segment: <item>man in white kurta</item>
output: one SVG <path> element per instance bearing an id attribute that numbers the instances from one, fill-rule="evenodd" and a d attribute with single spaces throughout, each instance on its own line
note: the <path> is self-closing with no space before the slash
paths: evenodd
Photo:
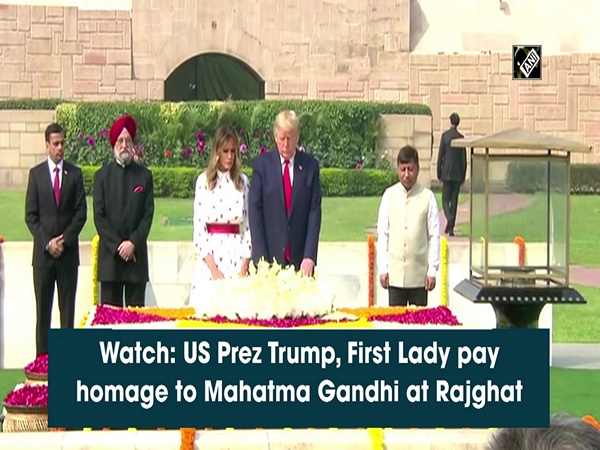
<path id="1" fill-rule="evenodd" d="M 427 306 L 429 292 L 435 288 L 437 272 L 439 268 L 440 237 L 439 232 L 439 213 L 436 198 L 432 191 L 418 184 L 419 162 L 417 149 L 407 145 L 399 151 L 397 162 L 399 182 L 386 190 L 381 201 L 378 220 L 377 262 L 381 286 L 389 291 L 389 306 L 405 306 L 410 305 Z"/>

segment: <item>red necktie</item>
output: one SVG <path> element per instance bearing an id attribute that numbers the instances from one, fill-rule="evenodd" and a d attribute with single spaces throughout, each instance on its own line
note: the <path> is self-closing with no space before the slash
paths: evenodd
<path id="1" fill-rule="evenodd" d="M 54 195 L 56 204 L 58 207 L 60 200 L 60 187 L 59 170 L 59 166 L 54 169 L 55 174 L 54 183 Z"/>
<path id="2" fill-rule="evenodd" d="M 286 216 L 290 214 L 292 199 L 292 187 L 290 173 L 289 164 L 289 160 L 285 160 L 284 163 L 283 181 L 285 202 Z M 290 262 L 291 258 L 291 253 L 289 239 L 285 249 L 285 257 L 287 262 Z"/>

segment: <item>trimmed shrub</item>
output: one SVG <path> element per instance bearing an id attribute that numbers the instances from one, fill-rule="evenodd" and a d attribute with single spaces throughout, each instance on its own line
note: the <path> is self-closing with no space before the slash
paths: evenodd
<path id="1" fill-rule="evenodd" d="M 57 121 L 67 129 L 67 158 L 78 165 L 100 165 L 112 159 L 112 150 L 108 141 L 108 130 L 115 118 L 126 113 L 133 115 L 138 125 L 138 141 L 135 148 L 137 157 L 146 165 L 154 167 L 206 167 L 212 136 L 221 124 L 230 124 L 236 127 L 240 133 L 243 165 L 250 168 L 254 156 L 274 147 L 273 122 L 277 113 L 284 109 L 294 109 L 301 119 L 301 135 L 299 144 L 316 157 L 324 168 L 332 167 L 350 169 L 359 167 L 388 169 L 389 165 L 386 159 L 376 157 L 376 144 L 379 133 L 379 116 L 383 114 L 431 115 L 431 111 L 427 105 L 339 101 L 289 101 L 186 102 L 182 103 L 152 102 L 65 103 L 57 106 Z"/>
<path id="2" fill-rule="evenodd" d="M 325 168 L 320 171 L 323 196 L 332 197 L 373 196 L 381 196 L 386 189 L 398 181 L 397 173 L 393 171 L 388 171 L 372 169 L 364 169 L 360 170 L 350 169 Z M 153 175 L 155 197 L 193 198 L 196 179 L 203 169 L 183 167 L 149 167 Z M 93 194 L 93 181 L 95 172 L 99 169 L 99 166 L 81 166 L 87 195 Z M 252 169 L 244 169 L 243 171 L 251 180 L 252 174 Z"/>
<path id="3" fill-rule="evenodd" d="M 520 161 L 518 162 L 511 162 L 508 166 L 506 176 L 506 183 L 511 192 L 526 193 L 533 193 L 547 189 L 547 175 L 548 171 L 547 166 L 538 162 Z M 571 194 L 600 194 L 600 165 L 584 164 L 572 164 L 570 172 Z M 560 164 L 551 164 L 550 169 L 551 185 L 551 189 L 560 189 L 566 184 L 564 165 Z"/>

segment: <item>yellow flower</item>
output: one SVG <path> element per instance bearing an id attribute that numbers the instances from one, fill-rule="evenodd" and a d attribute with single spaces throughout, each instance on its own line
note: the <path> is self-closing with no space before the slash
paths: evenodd
<path id="1" fill-rule="evenodd" d="M 98 304 L 98 259 L 100 239 L 99 235 L 95 235 L 92 241 L 92 303 L 94 306 Z"/>

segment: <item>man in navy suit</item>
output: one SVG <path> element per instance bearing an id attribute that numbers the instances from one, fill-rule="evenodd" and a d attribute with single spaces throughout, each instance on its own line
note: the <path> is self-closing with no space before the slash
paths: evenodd
<path id="1" fill-rule="evenodd" d="M 276 116 L 274 133 L 277 149 L 257 157 L 254 161 L 252 178 L 249 195 L 249 217 L 252 246 L 252 258 L 255 265 L 263 258 L 270 263 L 276 262 L 285 266 L 291 265 L 305 275 L 312 276 L 316 265 L 322 213 L 321 208 L 322 199 L 319 164 L 315 158 L 297 149 L 300 131 L 298 116 L 292 111 L 282 111 Z"/>
<path id="2" fill-rule="evenodd" d="M 54 294 L 56 285 L 58 292 L 58 302 L 61 328 L 74 328 L 75 304 L 80 260 L 79 247 L 79 235 L 87 220 L 86 194 L 81 170 L 63 159 L 65 142 L 64 131 L 59 124 L 53 123 L 48 126 L 45 132 L 45 139 L 48 158 L 30 170 L 25 203 L 25 221 L 33 237 L 33 255 L 32 262 L 37 321 L 36 328 L 36 343 L 37 355 L 48 353 L 48 329 L 50 328 Z"/>

